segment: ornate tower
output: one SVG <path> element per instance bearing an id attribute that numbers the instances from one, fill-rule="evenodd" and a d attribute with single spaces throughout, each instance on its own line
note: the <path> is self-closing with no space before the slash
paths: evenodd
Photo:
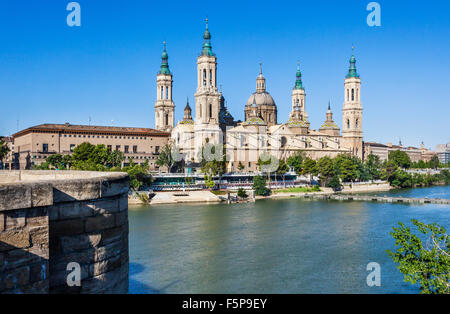
<path id="1" fill-rule="evenodd" d="M 175 107 L 174 103 L 172 99 L 172 90 L 173 82 L 172 75 L 169 69 L 168 60 L 168 55 L 166 51 L 166 44 L 164 41 L 164 49 L 162 55 L 162 61 L 160 69 L 157 75 L 157 99 L 155 105 L 155 125 L 156 129 L 164 131 L 170 132 L 174 126 L 174 113 Z"/>
<path id="2" fill-rule="evenodd" d="M 344 82 L 345 99 L 343 107 L 343 116 L 342 139 L 342 146 L 350 150 L 352 154 L 361 158 L 363 154 L 362 139 L 363 141 L 362 126 L 362 107 L 360 99 L 360 91 L 361 81 L 356 69 L 356 60 L 353 53 L 353 46 L 352 48 L 352 55 L 350 59 L 350 65 L 349 70 Z"/>
<path id="3" fill-rule="evenodd" d="M 207 142 L 213 144 L 219 144 L 223 143 L 223 135 L 219 125 L 220 99 L 221 94 L 218 92 L 217 83 L 217 60 L 215 55 L 212 51 L 211 40 L 211 35 L 208 29 L 208 19 L 206 19 L 206 28 L 203 37 L 203 44 L 202 51 L 197 60 L 197 75 L 198 79 L 197 89 L 195 95 L 195 122 L 194 126 L 195 142 L 195 151 L 194 156 L 196 162 L 200 161 L 202 147 L 204 147 Z"/>
<path id="4" fill-rule="evenodd" d="M 306 94 L 303 86 L 302 83 L 300 67 L 300 63 L 298 62 L 297 66 L 296 79 L 295 85 L 292 92 L 292 105 L 291 116 L 299 109 L 301 113 L 302 119 L 303 120 L 309 125 L 308 119 L 308 115 L 305 110 L 305 100 Z M 298 107 L 300 108 L 295 108 Z"/>
<path id="5" fill-rule="evenodd" d="M 330 101 L 328 104 L 328 109 L 326 113 L 326 120 L 322 125 L 319 130 L 319 132 L 332 136 L 334 136 L 338 137 L 340 133 L 340 130 L 336 123 L 333 120 L 333 116 L 330 105 Z"/>
<path id="6" fill-rule="evenodd" d="M 196 107 L 196 124 L 219 124 L 219 120 L 220 94 L 217 88 L 217 62 L 215 54 L 212 52 L 211 39 L 211 35 L 208 29 L 208 19 L 206 19 L 206 28 L 203 36 L 204 40 L 202 51 L 197 60 L 197 67 L 198 83 L 195 95 Z"/>

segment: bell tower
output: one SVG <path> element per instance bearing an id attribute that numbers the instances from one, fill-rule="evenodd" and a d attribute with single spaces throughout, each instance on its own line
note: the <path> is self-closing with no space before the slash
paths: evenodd
<path id="1" fill-rule="evenodd" d="M 361 81 L 356 69 L 356 59 L 355 59 L 352 46 L 352 55 L 350 59 L 350 65 L 349 70 L 344 82 L 344 95 L 345 99 L 342 112 L 343 114 L 342 141 L 342 146 L 351 151 L 352 155 L 362 158 L 363 152 L 362 142 L 363 138 L 362 129 L 362 112 L 363 110 L 360 97 L 360 91 Z"/>
<path id="2" fill-rule="evenodd" d="M 291 99 L 292 97 L 292 104 L 291 117 L 293 117 L 294 113 L 298 113 L 298 111 L 301 115 L 302 120 L 308 123 L 309 125 L 308 118 L 308 114 L 306 113 L 305 106 L 305 102 L 306 94 L 304 88 L 302 84 L 302 80 L 300 68 L 300 62 L 297 63 L 296 81 L 293 89 Z"/>
<path id="3" fill-rule="evenodd" d="M 206 19 L 206 28 L 203 37 L 204 41 L 202 51 L 200 55 L 197 59 L 197 72 L 198 80 L 197 89 L 195 94 L 196 110 L 196 124 L 219 124 L 220 93 L 218 92 L 217 85 L 217 60 L 215 55 L 212 51 L 211 40 L 211 35 L 208 29 L 208 19 Z"/>
<path id="4" fill-rule="evenodd" d="M 168 55 L 166 51 L 166 44 L 164 40 L 164 47 L 162 55 L 162 61 L 160 69 L 157 75 L 157 99 L 155 105 L 155 128 L 159 130 L 169 132 L 173 129 L 174 125 L 174 113 L 175 107 L 174 103 L 172 99 L 172 94 L 173 80 L 172 75 L 169 69 L 168 60 Z"/>

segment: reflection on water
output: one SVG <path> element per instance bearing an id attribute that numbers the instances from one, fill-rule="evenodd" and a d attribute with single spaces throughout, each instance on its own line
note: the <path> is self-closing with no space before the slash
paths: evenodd
<path id="1" fill-rule="evenodd" d="M 416 293 L 417 289 L 406 283 L 385 251 L 394 248 L 394 241 L 388 234 L 399 220 L 406 222 L 414 217 L 427 223 L 437 222 L 449 228 L 450 214 L 448 205 L 415 205 L 357 202 L 315 201 L 296 199 L 281 200 L 263 200 L 247 204 L 130 206 L 129 216 L 130 224 L 130 293 L 137 293 Z M 381 266 L 381 287 L 367 287 L 366 282 L 366 267 L 369 262 L 378 262 Z M 442 193 L 441 188 L 448 193 L 448 187 L 429 188 L 428 193 Z"/>

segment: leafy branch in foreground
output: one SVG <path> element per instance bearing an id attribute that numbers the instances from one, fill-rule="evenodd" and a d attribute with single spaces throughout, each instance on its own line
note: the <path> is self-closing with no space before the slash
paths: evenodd
<path id="1" fill-rule="evenodd" d="M 404 276 L 404 281 L 413 284 L 418 283 L 422 294 L 450 294 L 450 240 L 445 228 L 435 223 L 427 225 L 413 218 L 412 222 L 422 234 L 429 237 L 425 246 L 420 238 L 416 235 L 412 233 L 410 228 L 399 222 L 399 227 L 393 227 L 394 231 L 389 233 L 396 241 L 397 251 L 393 252 L 388 249 L 387 252 L 395 262 L 399 264 L 398 268 Z"/>

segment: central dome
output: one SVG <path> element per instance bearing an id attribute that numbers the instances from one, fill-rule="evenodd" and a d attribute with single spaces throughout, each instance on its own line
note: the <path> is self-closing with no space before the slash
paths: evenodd
<path id="1" fill-rule="evenodd" d="M 249 98 L 247 102 L 247 106 L 250 106 L 255 104 L 258 106 L 264 106 L 262 105 L 271 106 L 275 106 L 275 104 L 274 100 L 270 94 L 266 92 L 254 92 Z"/>

